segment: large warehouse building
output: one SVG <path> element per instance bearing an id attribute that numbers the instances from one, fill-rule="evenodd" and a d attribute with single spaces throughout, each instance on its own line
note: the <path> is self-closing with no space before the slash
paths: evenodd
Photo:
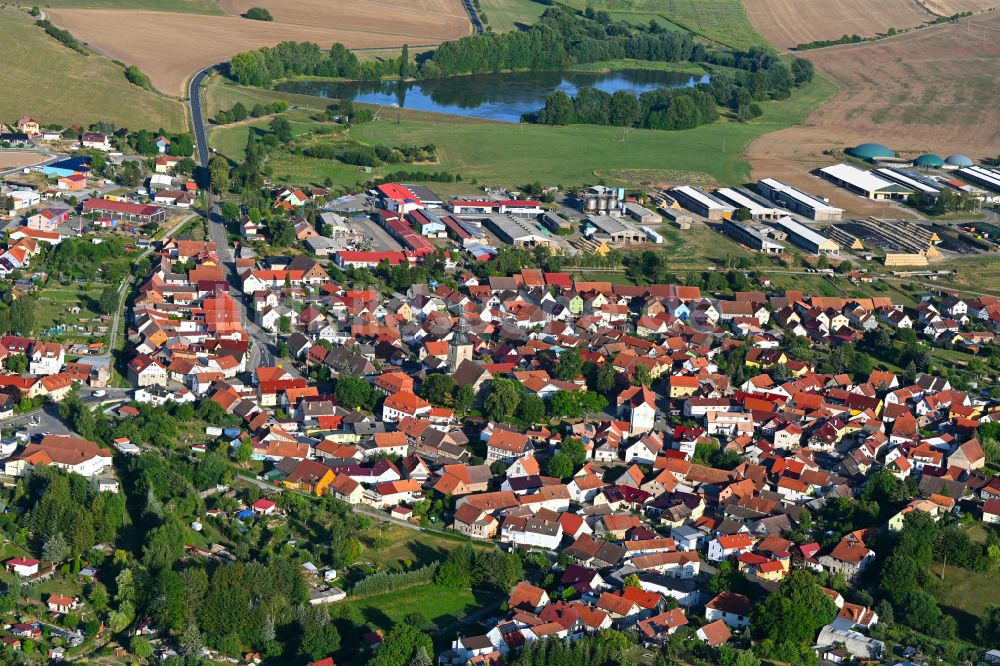
<path id="1" fill-rule="evenodd" d="M 618 244 L 648 242 L 649 239 L 644 231 L 627 220 L 620 218 L 603 215 L 592 215 L 585 217 L 585 225 L 593 229 L 592 237 L 597 240 Z"/>
<path id="2" fill-rule="evenodd" d="M 774 202 L 796 213 L 817 221 L 840 221 L 844 211 L 780 181 L 770 178 L 766 178 L 758 181 L 757 188 L 761 195 Z"/>
<path id="3" fill-rule="evenodd" d="M 729 218 L 735 210 L 734 206 L 712 196 L 698 188 L 684 185 L 676 187 L 671 190 L 671 194 L 684 208 L 710 220 L 721 220 Z"/>
<path id="4" fill-rule="evenodd" d="M 745 208 L 749 210 L 753 220 L 771 220 L 778 219 L 786 214 L 781 209 L 770 205 L 768 201 L 756 194 L 740 188 L 719 188 L 714 191 L 714 195 L 718 198 L 731 204 L 737 208 Z"/>
<path id="5" fill-rule="evenodd" d="M 846 164 L 841 163 L 820 169 L 819 173 L 822 177 L 847 190 L 871 200 L 899 200 L 904 199 L 914 192 L 911 189 L 900 184 L 881 177 L 871 172 Z"/>
<path id="6" fill-rule="evenodd" d="M 786 233 L 790 242 L 812 254 L 833 254 L 841 250 L 838 244 L 815 231 L 795 221 L 789 217 L 784 217 L 772 223 Z"/>
<path id="7" fill-rule="evenodd" d="M 552 245 L 550 238 L 544 235 L 535 223 L 521 218 L 516 218 L 506 215 L 491 215 L 484 218 L 485 226 L 492 230 L 502 242 L 519 247 L 548 246 Z"/>
<path id="8" fill-rule="evenodd" d="M 991 169 L 975 166 L 959 169 L 957 173 L 964 179 L 972 183 L 989 189 L 995 191 L 1000 192 L 1000 169 Z"/>
<path id="9" fill-rule="evenodd" d="M 748 225 L 732 220 L 726 220 L 723 224 L 723 232 L 737 241 L 747 246 L 764 254 L 780 254 L 784 252 L 784 247 L 780 244 L 770 239 L 760 231 Z"/>

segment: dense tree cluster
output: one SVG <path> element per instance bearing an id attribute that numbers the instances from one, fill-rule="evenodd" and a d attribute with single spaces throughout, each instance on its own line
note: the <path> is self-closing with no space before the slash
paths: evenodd
<path id="1" fill-rule="evenodd" d="M 711 82 L 688 88 L 661 88 L 636 96 L 623 90 L 613 94 L 590 88 L 582 88 L 573 99 L 563 91 L 556 91 L 547 97 L 545 106 L 532 118 L 542 124 L 563 125 L 577 123 L 622 126 L 669 130 L 689 129 L 718 120 L 718 106 L 729 107 L 739 120 L 748 120 L 761 114 L 758 101 L 787 98 L 793 88 L 811 81 L 814 73 L 811 62 L 796 58 L 790 67 L 765 48 L 755 47 L 746 52 L 709 54 L 708 60 L 732 70 L 714 75 Z"/>
<path id="2" fill-rule="evenodd" d="M 487 588 L 506 593 L 519 581 L 524 577 L 523 563 L 517 553 L 508 553 L 499 549 L 477 550 L 467 543 L 451 551 L 447 559 L 437 568 L 434 578 L 436 584 L 455 590 L 474 588 Z"/>
<path id="3" fill-rule="evenodd" d="M 396 75 L 401 71 L 400 59 L 372 60 L 361 61 L 342 44 L 334 44 L 327 52 L 315 43 L 286 41 L 276 45 L 238 54 L 232 58 L 229 67 L 229 75 L 242 85 L 268 86 L 275 80 L 292 76 L 313 76 L 343 78 L 358 80 L 377 80 L 386 75 Z"/>
<path id="4" fill-rule="evenodd" d="M 576 63 L 585 63 L 626 58 L 651 61 L 672 62 L 704 59 L 705 48 L 696 44 L 689 33 L 677 31 L 653 32 L 647 28 L 623 23 L 595 21 L 561 8 L 549 7 L 529 30 L 503 33 L 483 33 L 444 43 L 421 65 L 420 73 L 423 78 L 435 78 L 460 74 L 517 70 L 557 69 Z"/>

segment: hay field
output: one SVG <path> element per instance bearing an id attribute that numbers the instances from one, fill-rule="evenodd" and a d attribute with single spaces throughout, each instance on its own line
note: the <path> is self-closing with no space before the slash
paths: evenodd
<path id="1" fill-rule="evenodd" d="M 1000 150 L 1000 89 L 996 84 L 996 73 L 1000 64 L 1000 12 L 973 17 L 971 30 L 966 22 L 939 25 L 881 41 L 817 50 L 803 54 L 815 63 L 817 70 L 837 84 L 840 89 L 834 98 L 814 111 L 804 124 L 763 136 L 751 144 L 747 154 L 755 178 L 770 176 L 782 178 L 830 196 L 836 206 L 846 203 L 870 213 L 881 204 L 869 204 L 808 174 L 811 169 L 829 164 L 836 159 L 823 153 L 869 141 L 882 142 L 903 153 L 937 152 L 944 155 L 960 153 L 975 157 L 995 156 Z"/>
<path id="2" fill-rule="evenodd" d="M 51 8 L 47 13 L 54 24 L 66 29 L 101 53 L 130 65 L 137 65 L 147 74 L 157 89 L 171 95 L 184 96 L 186 82 L 193 73 L 207 66 L 227 60 L 236 53 L 288 41 L 312 41 L 326 47 L 338 41 L 350 48 L 377 48 L 398 47 L 405 43 L 427 45 L 468 35 L 472 29 L 466 15 L 460 13 L 459 0 L 415 0 L 412 4 L 401 0 L 384 0 L 380 3 L 349 0 L 333 4 L 317 0 L 255 0 L 251 2 L 224 0 L 234 13 L 244 6 L 271 5 L 271 12 L 303 23 L 253 21 L 235 16 L 214 16 L 139 10 Z"/>
<path id="3" fill-rule="evenodd" d="M 935 18 L 931 13 L 920 8 L 914 0 L 880 0 L 874 3 L 867 0 L 743 0 L 750 20 L 759 32 L 773 45 L 782 49 L 790 49 L 800 44 L 820 40 L 837 39 L 844 35 L 872 36 L 885 32 L 890 28 L 908 28 L 923 24 Z"/>
<path id="4" fill-rule="evenodd" d="M 131 84 L 125 79 L 122 67 L 97 55 L 84 56 L 61 44 L 32 23 L 26 12 L 0 8 L 0 62 L 8 63 L 1 78 L 6 94 L 0 94 L 0 118 L 10 121 L 24 115 L 31 115 L 43 123 L 80 124 L 84 125 L 104 120 L 126 127 L 183 131 L 187 126 L 185 108 L 179 101 L 160 97 Z"/>

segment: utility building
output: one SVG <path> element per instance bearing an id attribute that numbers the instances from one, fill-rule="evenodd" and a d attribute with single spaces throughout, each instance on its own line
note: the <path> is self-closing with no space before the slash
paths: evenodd
<path id="1" fill-rule="evenodd" d="M 783 207 L 796 213 L 817 221 L 840 221 L 844 211 L 822 200 L 775 179 L 767 178 L 758 181 L 757 188 L 761 195 Z"/>
<path id="2" fill-rule="evenodd" d="M 712 196 L 700 189 L 690 186 L 680 186 L 672 189 L 671 193 L 684 208 L 710 220 L 721 220 L 729 218 L 735 210 L 734 206 Z"/>

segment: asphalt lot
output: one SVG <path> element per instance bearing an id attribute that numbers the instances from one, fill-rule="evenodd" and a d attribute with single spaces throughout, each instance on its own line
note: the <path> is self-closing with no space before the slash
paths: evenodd
<path id="1" fill-rule="evenodd" d="M 377 224 L 369 219 L 360 217 L 350 217 L 350 223 L 351 227 L 371 238 L 373 251 L 402 251 L 402 245 Z"/>

